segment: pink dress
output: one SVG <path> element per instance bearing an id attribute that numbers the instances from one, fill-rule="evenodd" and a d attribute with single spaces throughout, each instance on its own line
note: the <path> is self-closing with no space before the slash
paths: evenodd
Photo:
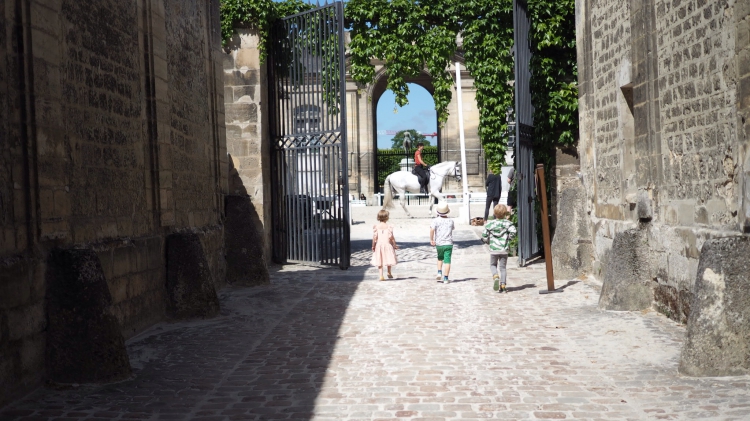
<path id="1" fill-rule="evenodd" d="M 371 263 L 375 266 L 393 266 L 397 264 L 397 259 L 395 250 L 391 242 L 393 238 L 393 227 L 389 225 L 387 228 L 378 228 L 377 223 L 373 228 L 373 241 L 375 242 L 375 246 Z"/>

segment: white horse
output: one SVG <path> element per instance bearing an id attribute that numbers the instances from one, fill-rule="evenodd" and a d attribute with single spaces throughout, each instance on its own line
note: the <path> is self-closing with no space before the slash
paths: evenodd
<path id="1" fill-rule="evenodd" d="M 399 196 L 399 203 L 409 217 L 412 217 L 406 208 L 403 195 L 407 192 L 414 193 L 420 193 L 420 185 L 417 176 L 407 171 L 397 171 L 386 177 L 384 184 L 384 194 L 383 209 L 389 208 L 393 206 L 394 189 Z M 452 161 L 446 161 L 430 167 L 430 178 L 428 187 L 429 193 L 428 200 L 430 204 L 429 211 L 429 215 L 432 216 L 432 210 L 434 202 L 433 198 L 440 200 L 446 199 L 441 192 L 444 179 L 447 176 L 454 176 L 457 181 L 461 180 L 460 162 Z"/>

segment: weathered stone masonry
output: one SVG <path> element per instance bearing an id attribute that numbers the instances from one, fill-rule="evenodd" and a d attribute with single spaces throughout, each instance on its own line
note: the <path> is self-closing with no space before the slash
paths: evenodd
<path id="1" fill-rule="evenodd" d="M 749 280 L 738 276 L 736 267 L 720 261 L 737 261 L 731 254 L 745 248 L 720 246 L 750 231 L 750 184 L 747 127 L 750 33 L 748 26 L 749 0 L 650 0 L 626 2 L 609 0 L 578 0 L 576 5 L 579 72 L 580 135 L 578 168 L 566 168 L 562 178 L 558 178 L 558 195 L 569 204 L 559 208 L 558 218 L 577 227 L 556 239 L 553 253 L 557 265 L 567 277 L 590 273 L 604 281 L 600 306 L 605 309 L 632 310 L 653 306 L 675 320 L 688 323 L 692 344 L 723 343 L 750 344 L 750 325 L 731 323 L 739 317 L 733 303 L 745 297 L 724 295 L 717 305 L 703 287 L 724 291 L 712 281 L 719 279 L 735 292 L 747 290 L 733 286 Z M 731 339 L 711 340 L 696 337 L 691 327 L 697 314 L 703 314 L 700 325 L 717 327 L 707 334 L 722 338 L 729 330 L 705 321 L 704 305 L 714 305 L 715 317 L 725 317 L 733 327 Z M 707 362 L 693 360 L 680 366 L 685 373 L 728 374 L 723 368 L 706 368 Z M 712 272 L 704 268 L 732 268 L 732 275 L 720 273 L 704 283 L 702 277 Z M 749 372 L 747 363 L 730 373 Z M 702 354 L 686 350 L 682 356 Z"/>
<path id="2" fill-rule="evenodd" d="M 204 276 L 218 288 L 224 284 L 223 221 L 227 161 L 225 145 L 218 0 L 0 0 L 0 225 L 0 404 L 40 383 L 45 376 L 45 344 L 49 327 L 45 305 L 47 261 L 51 249 L 93 249 L 100 262 L 100 267 L 112 298 L 107 310 L 114 316 L 125 339 L 166 316 L 166 236 L 183 232 L 197 233 L 209 269 Z"/>

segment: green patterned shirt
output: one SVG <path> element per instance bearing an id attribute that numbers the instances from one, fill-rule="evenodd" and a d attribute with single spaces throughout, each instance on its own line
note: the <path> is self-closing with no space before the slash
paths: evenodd
<path id="1" fill-rule="evenodd" d="M 508 252 L 508 248 L 510 241 L 516 233 L 516 227 L 508 219 L 495 219 L 487 222 L 484 226 L 484 230 L 482 234 L 482 238 L 485 239 L 489 237 L 489 247 L 491 252 Z"/>

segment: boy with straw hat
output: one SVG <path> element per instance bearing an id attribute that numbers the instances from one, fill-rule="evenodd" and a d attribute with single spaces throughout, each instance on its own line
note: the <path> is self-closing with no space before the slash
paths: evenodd
<path id="1" fill-rule="evenodd" d="M 453 246 L 453 242 L 452 233 L 454 229 L 454 221 L 446 217 L 450 210 L 448 204 L 444 202 L 438 204 L 437 209 L 438 216 L 434 218 L 430 225 L 430 241 L 431 245 L 436 247 L 437 253 L 437 279 L 445 284 L 450 283 L 449 276 Z"/>

